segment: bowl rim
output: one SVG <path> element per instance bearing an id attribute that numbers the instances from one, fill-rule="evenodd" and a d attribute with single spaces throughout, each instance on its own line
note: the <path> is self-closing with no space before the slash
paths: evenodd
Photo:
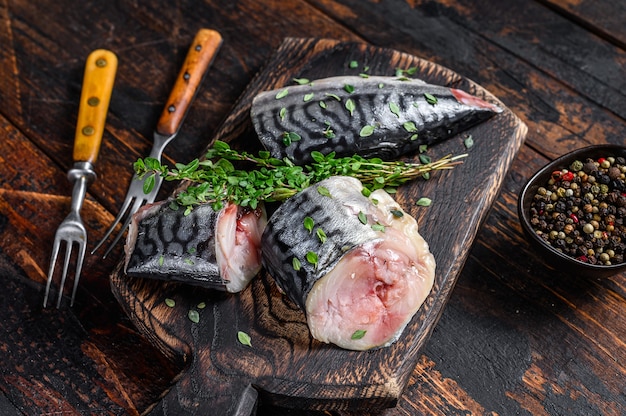
<path id="1" fill-rule="evenodd" d="M 560 167 L 561 168 L 568 168 L 569 164 L 583 155 L 584 158 L 593 156 L 603 151 L 610 152 L 619 152 L 621 157 L 626 157 L 626 146 L 614 144 L 598 144 L 576 149 L 560 156 L 548 163 L 538 170 L 527 180 L 518 197 L 518 214 L 522 226 L 530 237 L 534 241 L 558 258 L 577 267 L 590 271 L 603 272 L 619 271 L 626 268 L 626 261 L 617 264 L 605 265 L 585 263 L 577 259 L 557 250 L 538 236 L 530 223 L 529 212 L 529 196 L 531 192 L 544 185 L 538 182 L 543 181 L 547 182 L 547 176 Z M 610 154 L 607 156 L 612 156 L 615 154 Z"/>

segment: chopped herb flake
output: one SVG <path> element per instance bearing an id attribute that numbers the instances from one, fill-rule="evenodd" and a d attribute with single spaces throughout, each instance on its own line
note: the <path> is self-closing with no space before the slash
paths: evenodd
<path id="1" fill-rule="evenodd" d="M 358 216 L 359 221 L 363 224 L 367 224 L 367 218 L 365 214 L 361 211 L 359 211 Z"/>
<path id="2" fill-rule="evenodd" d="M 351 335 L 351 339 L 353 340 L 357 340 L 362 339 L 365 335 L 367 331 L 365 330 L 357 330 Z"/>
<path id="3" fill-rule="evenodd" d="M 414 122 L 410 121 L 403 123 L 403 126 L 406 131 L 412 133 L 417 132 L 417 128 Z"/>
<path id="4" fill-rule="evenodd" d="M 351 84 L 347 84 L 345 85 L 344 86 L 344 90 L 349 93 L 353 93 L 355 89 L 354 86 L 350 85 Z"/>
<path id="5" fill-rule="evenodd" d="M 353 60 L 349 62 L 349 68 L 354 69 L 358 68 L 359 65 L 357 61 Z"/>
<path id="6" fill-rule="evenodd" d="M 423 144 L 418 147 L 419 153 L 423 153 L 427 151 L 428 150 L 428 146 L 425 144 Z"/>
<path id="7" fill-rule="evenodd" d="M 402 210 L 398 209 L 392 209 L 390 212 L 394 217 L 399 218 L 403 217 L 404 214 Z"/>
<path id="8" fill-rule="evenodd" d="M 391 112 L 399 118 L 400 116 L 400 110 L 399 106 L 395 103 L 394 102 L 390 102 L 389 104 L 389 108 Z"/>
<path id="9" fill-rule="evenodd" d="M 360 130 L 359 135 L 361 137 L 366 137 L 370 136 L 374 133 L 375 127 L 370 125 L 366 125 Z"/>
<path id="10" fill-rule="evenodd" d="M 176 304 L 174 300 L 170 298 L 166 298 L 164 302 L 168 307 L 173 308 L 175 305 Z"/>
<path id="11" fill-rule="evenodd" d="M 314 227 L 314 220 L 310 217 L 308 216 L 304 218 L 303 224 L 305 229 L 310 233 Z"/>
<path id="12" fill-rule="evenodd" d="M 318 262 L 318 254 L 314 252 L 310 251 L 306 253 L 306 261 L 315 266 L 317 266 Z"/>
<path id="13" fill-rule="evenodd" d="M 427 93 L 424 93 L 424 96 L 428 104 L 434 105 L 437 104 L 438 100 L 436 97 L 431 94 Z"/>
<path id="14" fill-rule="evenodd" d="M 298 84 L 301 85 L 309 84 L 310 82 L 310 80 L 306 78 L 294 78 L 293 81 Z"/>
<path id="15" fill-rule="evenodd" d="M 242 331 L 238 331 L 237 334 L 238 341 L 242 344 L 242 345 L 251 347 L 251 338 L 247 333 Z"/>
<path id="16" fill-rule="evenodd" d="M 385 226 L 379 223 L 378 223 L 371 225 L 372 230 L 377 231 L 384 232 L 385 230 Z"/>
<path id="17" fill-rule="evenodd" d="M 425 154 L 420 154 L 419 156 L 420 162 L 424 164 L 427 164 L 431 163 L 431 157 Z"/>
<path id="18" fill-rule="evenodd" d="M 469 149 L 470 148 L 474 145 L 474 141 L 472 136 L 470 134 L 468 137 L 464 139 L 464 143 L 465 147 Z"/>
<path id="19" fill-rule="evenodd" d="M 318 193 L 323 196 L 331 197 L 330 191 L 326 188 L 322 186 L 318 186 L 317 189 Z"/>
<path id="20" fill-rule="evenodd" d="M 326 103 L 324 101 L 320 101 L 319 104 L 321 108 L 326 109 L 327 107 Z"/>
<path id="21" fill-rule="evenodd" d="M 309 93 L 304 95 L 303 100 L 305 102 L 311 101 L 313 99 L 314 95 L 314 93 Z"/>
<path id="22" fill-rule="evenodd" d="M 301 263 L 299 259 L 295 257 L 292 260 L 292 266 L 295 271 L 299 271 L 301 268 Z"/>
<path id="23" fill-rule="evenodd" d="M 351 116 L 352 116 L 354 111 L 356 108 L 355 102 L 350 98 L 348 98 L 345 103 L 345 108 L 349 111 Z"/>
<path id="24" fill-rule="evenodd" d="M 341 97 L 338 96 L 338 95 L 330 93 L 326 93 L 326 97 L 327 96 L 331 98 L 333 98 L 338 101 L 341 101 Z"/>
<path id="25" fill-rule="evenodd" d="M 191 309 L 193 310 L 189 310 L 188 315 L 189 320 L 193 322 L 194 323 L 198 323 L 200 319 L 200 317 L 198 311 Z"/>
<path id="26" fill-rule="evenodd" d="M 284 120 L 287 111 L 285 107 L 282 107 L 279 112 L 279 116 L 281 120 Z"/>
<path id="27" fill-rule="evenodd" d="M 431 205 L 432 201 L 431 199 L 426 197 L 421 197 L 423 198 L 418 199 L 416 203 L 417 206 L 422 206 L 427 207 Z"/>
<path id="28" fill-rule="evenodd" d="M 316 233 L 318 238 L 322 244 L 326 242 L 327 238 L 327 236 L 324 231 L 320 228 L 317 228 Z"/>
<path id="29" fill-rule="evenodd" d="M 281 99 L 287 96 L 289 92 L 287 88 L 285 88 L 277 93 L 275 97 L 277 100 L 280 99 Z"/>
<path id="30" fill-rule="evenodd" d="M 202 309 L 206 308 L 206 303 L 204 302 L 200 302 L 197 306 L 198 309 Z"/>

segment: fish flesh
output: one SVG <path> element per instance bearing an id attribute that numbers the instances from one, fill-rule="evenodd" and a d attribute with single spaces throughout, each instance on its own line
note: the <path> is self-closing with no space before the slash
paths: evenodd
<path id="1" fill-rule="evenodd" d="M 416 150 L 421 145 L 431 145 L 451 137 L 503 111 L 496 105 L 485 101 L 462 90 L 430 84 L 418 79 L 378 76 L 363 77 L 355 76 L 339 76 L 316 80 L 308 84 L 290 86 L 260 93 L 254 97 L 251 109 L 251 119 L 261 143 L 273 157 L 290 159 L 298 165 L 312 162 L 311 151 L 319 151 L 325 155 L 335 151 L 338 157 L 358 155 L 365 157 L 379 157 L 388 161 Z"/>
<path id="2" fill-rule="evenodd" d="M 391 345 L 399 336 L 423 303 L 434 284 L 435 260 L 424 238 L 419 234 L 416 220 L 404 211 L 385 190 L 373 191 L 369 197 L 362 195 L 362 183 L 353 177 L 335 176 L 311 186 L 288 199 L 271 215 L 261 239 L 263 265 L 282 291 L 304 311 L 311 335 L 317 340 L 351 350 L 366 350 Z"/>
<path id="3" fill-rule="evenodd" d="M 165 200 L 144 206 L 134 215 L 130 224 L 125 247 L 125 274 L 134 277 L 143 277 L 182 282 L 203 287 L 220 289 L 233 293 L 243 290 L 251 280 L 261 269 L 261 253 L 260 244 L 261 236 L 267 222 L 267 215 L 262 204 L 255 209 L 247 208 L 228 203 L 220 211 L 215 211 L 208 203 L 197 206 L 188 214 L 172 200 Z"/>

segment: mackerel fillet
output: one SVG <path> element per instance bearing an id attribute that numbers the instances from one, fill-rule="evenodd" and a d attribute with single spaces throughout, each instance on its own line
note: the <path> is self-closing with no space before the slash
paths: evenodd
<path id="1" fill-rule="evenodd" d="M 252 100 L 251 117 L 256 132 L 263 146 L 276 158 L 289 158 L 297 164 L 311 163 L 311 151 L 318 151 L 326 155 L 334 151 L 338 157 L 358 155 L 365 157 L 378 157 L 389 160 L 416 150 L 421 145 L 431 145 L 451 137 L 503 111 L 499 107 L 461 90 L 426 83 L 420 80 L 395 77 L 372 76 L 365 78 L 357 76 L 342 76 L 316 80 L 307 85 L 295 85 L 260 93 Z"/>
<path id="2" fill-rule="evenodd" d="M 369 198 L 362 195 L 362 185 L 356 178 L 336 176 L 315 184 L 285 201 L 270 218 L 262 237 L 262 255 L 263 265 L 285 293 L 304 310 L 311 335 L 317 340 L 351 350 L 366 350 L 390 345 L 396 340 L 421 306 L 434 284 L 435 261 L 426 242 L 418 232 L 416 220 L 409 215 L 383 190 L 373 191 Z"/>

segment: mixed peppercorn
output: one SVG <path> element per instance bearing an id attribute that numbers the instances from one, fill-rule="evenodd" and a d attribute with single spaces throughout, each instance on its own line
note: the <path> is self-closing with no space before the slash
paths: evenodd
<path id="1" fill-rule="evenodd" d="M 596 159 L 576 160 L 566 169 L 554 171 L 546 185 L 537 189 L 530 207 L 531 224 L 537 235 L 559 251 L 582 262 L 591 264 L 608 265 L 623 263 L 626 252 L 626 157 L 607 157 Z"/>

